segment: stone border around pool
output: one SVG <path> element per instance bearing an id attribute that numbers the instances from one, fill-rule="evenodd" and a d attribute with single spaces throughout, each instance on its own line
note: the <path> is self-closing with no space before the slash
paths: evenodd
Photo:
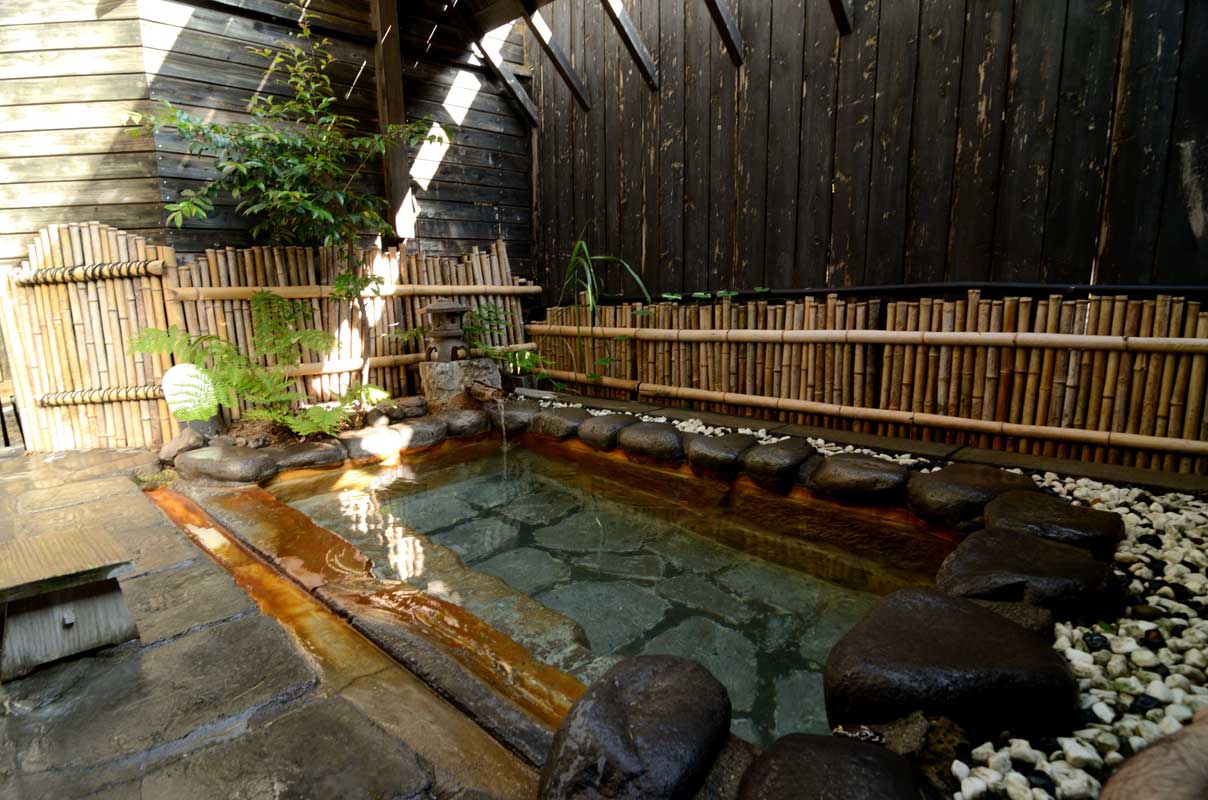
<path id="1" fill-rule="evenodd" d="M 824 454 L 799 435 L 799 426 L 777 426 L 759 432 L 783 440 L 760 444 L 759 437 L 741 432 L 712 436 L 683 432 L 669 422 L 648 422 L 633 414 L 672 416 L 666 409 L 625 408 L 626 413 L 596 413 L 577 407 L 544 408 L 526 401 L 509 401 L 496 409 L 456 412 L 455 418 L 423 417 L 347 433 L 333 440 L 258 451 L 222 445 L 183 452 L 175 460 L 181 476 L 202 484 L 264 483 L 283 470 L 330 470 L 343 465 L 385 462 L 436 448 L 449 437 L 482 438 L 492 426 L 509 438 L 525 434 L 560 441 L 574 439 L 600 452 L 618 451 L 635 462 L 662 467 L 689 467 L 696 474 L 730 481 L 742 476 L 773 492 L 786 493 L 798 486 L 844 503 L 904 506 L 923 519 L 973 532 L 945 562 L 936 581 L 940 590 L 903 590 L 885 599 L 833 651 L 826 670 L 827 711 L 833 727 L 893 722 L 917 711 L 955 721 L 977 736 L 995 730 L 1054 735 L 1078 726 L 1078 686 L 1068 664 L 1042 639 L 1024 629 L 1052 631 L 1053 612 L 1066 615 L 1109 609 L 1120 599 L 1105 565 L 1124 533 L 1119 515 L 1074 505 L 1041 489 L 1026 474 L 962 460 L 960 448 L 940 457 L 933 447 L 924 456 L 950 462 L 942 468 L 927 462 L 917 471 L 875 454 L 853 452 Z M 963 653 L 970 638 L 990 630 L 1001 646 L 971 663 Z M 896 670 L 905 685 L 935 684 L 941 691 L 910 694 L 877 682 Z M 1047 567 L 1039 570 L 1016 557 L 1034 547 Z M 1176 491 L 1203 493 L 1197 482 L 1178 475 Z M 1136 484 L 1170 489 L 1147 474 Z M 1019 712 L 1039 696 L 1042 713 Z M 873 438 L 863 444 L 883 451 L 890 442 Z M 1062 471 L 1077 474 L 1082 464 L 1062 461 Z M 1005 662 L 1011 679 L 995 688 Z M 1043 459 L 1039 471 L 1054 464 Z M 680 412 L 693 420 L 705 416 Z"/>

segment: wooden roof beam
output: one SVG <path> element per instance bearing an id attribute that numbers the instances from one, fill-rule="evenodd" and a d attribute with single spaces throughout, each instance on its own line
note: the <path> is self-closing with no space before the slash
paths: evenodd
<path id="1" fill-rule="evenodd" d="M 852 22 L 852 4 L 851 0 L 830 0 L 830 4 L 835 20 L 840 35 L 848 35 L 853 31 Z"/>
<path id="2" fill-rule="evenodd" d="M 626 47 L 651 89 L 658 90 L 660 82 L 658 68 L 641 38 L 640 34 L 626 10 L 621 0 L 601 0 L 602 4 Z"/>
<path id="3" fill-rule="evenodd" d="M 494 51 L 483 39 L 474 45 L 475 54 L 490 67 L 495 76 L 505 85 L 512 97 L 523 110 L 531 126 L 537 126 L 539 122 L 539 114 L 535 103 L 500 54 Z"/>
<path id="4" fill-rule="evenodd" d="M 744 63 L 743 46 L 743 40 L 735 18 L 727 3 L 727 0 L 704 0 L 722 37 L 723 42 L 735 66 L 741 67 Z"/>
<path id="5" fill-rule="evenodd" d="M 521 5 L 526 20 L 530 26 L 538 42 L 584 111 L 589 111 L 591 106 L 589 91 L 577 74 L 565 53 L 554 39 L 552 32 L 538 10 L 535 0 L 521 0 Z"/>

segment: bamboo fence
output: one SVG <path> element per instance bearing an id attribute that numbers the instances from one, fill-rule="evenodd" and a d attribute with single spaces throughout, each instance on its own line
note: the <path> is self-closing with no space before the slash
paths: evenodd
<path id="1" fill-rule="evenodd" d="M 296 247 L 217 248 L 178 260 L 172 248 L 147 244 L 144 239 L 95 222 L 52 225 L 38 234 L 21 269 L 0 274 L 0 328 L 8 351 L 14 390 L 23 417 L 27 450 L 44 452 L 77 448 L 157 446 L 179 430 L 162 399 L 161 378 L 173 362 L 169 355 L 133 355 L 127 343 L 137 329 L 175 325 L 191 334 L 214 335 L 268 366 L 271 358 L 255 354 L 250 298 L 261 290 L 299 300 L 310 307 L 305 326 L 333 333 L 338 344 L 330 354 L 305 352 L 301 364 L 287 368 L 301 393 L 319 403 L 338 398 L 359 380 L 363 362 L 368 359 L 370 382 L 399 397 L 412 391 L 407 367 L 425 360 L 421 337 L 397 338 L 388 334 L 413 330 L 426 323 L 422 310 L 437 297 L 455 297 L 477 311 L 493 303 L 502 310 L 505 324 L 484 337 L 490 346 L 503 349 L 525 349 L 520 298 L 542 291 L 513 277 L 503 242 L 454 258 L 376 249 L 359 252 L 366 272 L 382 280 L 364 295 L 369 335 L 363 338 L 356 304 L 332 296 L 330 285 L 345 266 L 330 251 Z M 228 409 L 229 419 L 238 419 L 244 408 Z"/>
<path id="2" fill-rule="evenodd" d="M 962 299 L 846 300 L 832 294 L 772 304 L 767 301 L 635 304 L 597 308 L 594 326 L 585 307 L 551 307 L 544 323 L 527 326 L 555 380 L 577 384 L 589 395 L 651 399 L 664 405 L 751 415 L 764 419 L 1033 454 L 1184 472 L 1208 473 L 1208 312 L 1196 301 L 1162 295 L 1149 299 L 1109 296 L 984 299 L 974 290 Z"/>

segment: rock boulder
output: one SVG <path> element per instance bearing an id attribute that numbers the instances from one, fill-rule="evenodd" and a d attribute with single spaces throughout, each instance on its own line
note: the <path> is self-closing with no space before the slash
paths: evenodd
<path id="1" fill-rule="evenodd" d="M 915 711 L 950 719 L 975 737 L 1010 730 L 1016 737 L 1067 731 L 1080 722 L 1077 685 L 1064 660 L 1044 639 L 969 601 L 925 589 L 902 589 L 886 597 L 832 649 L 825 668 L 825 698 L 830 725 L 880 724 L 904 717 Z"/>
<path id="2" fill-rule="evenodd" d="M 342 463 L 346 457 L 345 449 L 338 439 L 330 439 L 264 448 L 263 452 L 274 457 L 280 470 L 297 468 L 334 466 Z"/>
<path id="3" fill-rule="evenodd" d="M 686 442 L 686 453 L 690 466 L 699 471 L 731 474 L 740 470 L 743 453 L 758 445 L 758 439 L 751 434 L 729 433 L 718 437 L 696 436 Z"/>
<path id="4" fill-rule="evenodd" d="M 778 740 L 755 760 L 744 776 L 739 791 L 738 800 L 803 800 L 807 798 L 840 798 L 844 800 L 919 800 L 921 789 L 910 763 L 904 758 L 879 745 L 838 737 L 803 734 L 791 734 Z"/>
<path id="5" fill-rule="evenodd" d="M 209 483 L 259 483 L 272 477 L 279 470 L 276 460 L 262 450 L 254 450 L 247 448 L 220 446 L 203 448 L 180 454 L 175 461 L 176 470 L 183 478 Z"/>
<path id="6" fill-rule="evenodd" d="M 976 464 L 954 463 L 934 472 L 914 474 L 909 480 L 907 490 L 910 508 L 921 517 L 965 530 L 972 530 L 982 527 L 981 522 L 986 505 L 1000 495 L 1013 490 L 1038 492 L 1035 483 L 1027 476 L 1002 470 L 995 467 Z"/>
<path id="7" fill-rule="evenodd" d="M 731 708 L 725 688 L 702 666 L 690 660 L 668 656 L 642 656 L 623 660 L 609 669 L 573 706 L 558 730 L 542 771 L 539 796 L 543 800 L 618 798 L 650 800 L 692 797 L 707 776 L 714 760 L 728 739 Z"/>
<path id="8" fill-rule="evenodd" d="M 816 449 L 803 439 L 797 438 L 790 438 L 772 444 L 756 446 L 746 451 L 742 457 L 743 470 L 757 483 L 775 491 L 787 491 L 796 481 L 797 473 L 802 464 L 816 454 Z"/>
<path id="9" fill-rule="evenodd" d="M 477 436 L 487 433 L 490 429 L 490 419 L 484 411 L 476 409 L 449 410 L 438 417 L 448 425 L 447 435 L 451 437 L 466 437 Z"/>
<path id="10" fill-rule="evenodd" d="M 807 485 L 816 492 L 841 500 L 865 503 L 893 503 L 903 498 L 909 475 L 908 469 L 901 464 L 863 454 L 842 453 L 825 458 L 809 477 Z"/>
<path id="11" fill-rule="evenodd" d="M 162 446 L 158 455 L 159 459 L 166 463 L 173 463 L 179 454 L 206 447 L 206 438 L 199 432 L 191 427 L 184 427 L 173 438 Z"/>
<path id="12" fill-rule="evenodd" d="M 541 436 L 562 440 L 575 436 L 583 422 L 593 417 L 586 409 L 579 407 L 558 407 L 544 410 L 538 413 L 529 428 L 529 432 Z"/>
<path id="13" fill-rule="evenodd" d="M 496 403 L 488 403 L 484 405 L 483 409 L 495 427 L 502 430 L 509 435 L 517 435 L 524 432 L 531 424 L 541 410 L 539 406 L 534 402 L 526 400 L 507 400 L 502 407 Z"/>
<path id="14" fill-rule="evenodd" d="M 1060 498 L 1045 494 L 1011 491 L 1000 495 L 986 506 L 985 517 L 987 526 L 1022 532 L 1087 550 L 1102 559 L 1110 559 L 1124 533 L 1123 518 L 1117 514 L 1069 504 Z"/>
<path id="15" fill-rule="evenodd" d="M 666 423 L 640 422 L 622 429 L 618 435 L 618 445 L 628 453 L 661 461 L 679 461 L 683 459 L 684 451 L 680 432 L 674 425 Z"/>
<path id="16" fill-rule="evenodd" d="M 616 447 L 619 435 L 623 429 L 639 422 L 637 417 L 625 414 L 608 414 L 593 417 L 583 422 L 579 427 L 578 434 L 579 439 L 594 448 L 601 450 L 610 450 Z"/>

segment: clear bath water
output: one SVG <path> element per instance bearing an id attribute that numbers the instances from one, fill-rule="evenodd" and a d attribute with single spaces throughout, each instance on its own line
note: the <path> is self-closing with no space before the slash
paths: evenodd
<path id="1" fill-rule="evenodd" d="M 522 593 L 581 626 L 593 660 L 557 665 L 588 682 L 621 656 L 674 653 L 704 663 L 728 689 L 734 709 L 732 731 L 737 735 L 761 746 L 789 732 L 827 732 L 821 671 L 830 649 L 874 604 L 876 595 L 845 588 L 744 553 L 694 532 L 651 495 L 617 489 L 596 478 L 585 488 L 577 466 L 518 450 L 502 455 L 436 471 L 419 479 L 387 472 L 376 487 L 309 497 L 292 503 L 321 524 L 349 539 L 374 561 L 377 577 L 404 581 L 458 602 L 527 645 L 526 636 L 551 651 L 549 638 L 573 625 L 533 632 L 536 616 L 508 601 L 508 594 Z M 482 595 L 483 573 L 508 584 Z"/>

